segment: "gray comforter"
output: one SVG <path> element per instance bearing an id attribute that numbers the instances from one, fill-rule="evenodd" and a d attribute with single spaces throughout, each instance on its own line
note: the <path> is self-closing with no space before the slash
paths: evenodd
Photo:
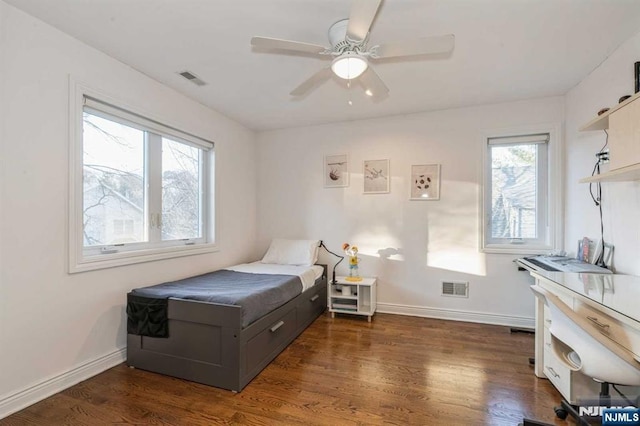
<path id="1" fill-rule="evenodd" d="M 242 310 L 242 326 L 245 327 L 266 314 L 281 306 L 302 292 L 302 282 L 298 276 L 282 275 L 253 274 L 227 270 L 220 270 L 211 273 L 156 285 L 132 290 L 131 295 L 156 299 L 161 298 L 174 298 L 194 300 L 240 306 Z"/>

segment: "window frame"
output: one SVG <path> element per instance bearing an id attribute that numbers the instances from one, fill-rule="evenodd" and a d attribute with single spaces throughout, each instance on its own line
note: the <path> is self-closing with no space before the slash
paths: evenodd
<path id="1" fill-rule="evenodd" d="M 480 251 L 487 253 L 512 254 L 546 254 L 552 251 L 556 251 L 562 247 L 562 185 L 560 168 L 562 155 L 559 124 L 544 125 L 484 132 L 482 138 L 482 169 L 480 199 L 479 225 L 480 229 Z M 491 237 L 490 216 L 492 206 L 491 193 L 491 146 L 499 143 L 490 144 L 490 140 L 513 138 L 524 136 L 548 134 L 549 139 L 546 143 L 546 169 L 545 178 L 543 182 L 547 195 L 542 212 L 538 209 L 537 214 L 538 233 L 543 232 L 543 235 L 535 240 L 517 240 L 507 243 Z M 541 219 L 546 223 L 541 223 Z"/>
<path id="2" fill-rule="evenodd" d="M 214 143 L 178 129 L 169 121 L 108 95 L 70 77 L 69 118 L 69 178 L 68 273 L 75 273 L 165 259 L 218 251 L 216 240 L 215 156 L 215 148 Z M 152 243 L 129 243 L 126 247 L 105 245 L 105 250 L 85 249 L 83 237 L 83 115 L 86 99 L 97 101 L 106 106 L 100 109 L 112 121 L 110 107 L 123 112 L 124 116 L 114 115 L 121 123 L 145 130 L 160 132 L 159 136 L 202 148 L 202 166 L 200 171 L 201 189 L 201 215 L 202 237 L 198 239 L 161 241 Z M 146 217 L 145 222 L 150 218 Z"/>

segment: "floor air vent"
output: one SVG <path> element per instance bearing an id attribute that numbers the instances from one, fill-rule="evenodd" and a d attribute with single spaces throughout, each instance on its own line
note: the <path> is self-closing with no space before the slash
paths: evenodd
<path id="1" fill-rule="evenodd" d="M 442 281 L 442 296 L 461 297 L 468 298 L 468 282 L 456 281 Z"/>

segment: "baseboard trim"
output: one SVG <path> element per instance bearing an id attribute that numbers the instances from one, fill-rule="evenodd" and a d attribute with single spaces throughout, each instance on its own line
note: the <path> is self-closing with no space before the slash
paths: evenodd
<path id="1" fill-rule="evenodd" d="M 405 305 L 385 303 L 377 303 L 377 312 L 430 318 L 469 322 L 497 325 L 529 329 L 535 329 L 535 322 L 534 318 L 520 317 L 516 316 L 493 314 L 478 312 L 438 308 Z"/>
<path id="2" fill-rule="evenodd" d="M 125 361 L 126 359 L 126 348 L 123 348 L 106 355 L 85 363 L 69 371 L 36 384 L 4 398 L 0 399 L 0 419 L 1 419 L 55 394 L 80 382 L 96 375 Z"/>

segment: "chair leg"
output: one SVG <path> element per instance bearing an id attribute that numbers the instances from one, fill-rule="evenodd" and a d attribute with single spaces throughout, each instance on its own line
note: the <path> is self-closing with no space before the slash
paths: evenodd
<path id="1" fill-rule="evenodd" d="M 601 382 L 600 384 L 600 388 L 599 399 L 600 406 L 609 407 L 611 406 L 611 398 L 609 388 L 609 383 L 605 382 Z"/>
<path id="2" fill-rule="evenodd" d="M 572 405 L 567 401 L 563 399 L 561 402 L 561 406 L 554 409 L 559 417 L 563 419 L 567 417 L 567 414 L 574 418 L 576 421 L 577 425 L 582 426 L 589 426 L 590 423 L 580 416 L 578 411 L 577 411 L 575 406 Z M 558 413 L 559 410 L 564 410 L 566 414 L 562 417 L 559 416 Z"/>

